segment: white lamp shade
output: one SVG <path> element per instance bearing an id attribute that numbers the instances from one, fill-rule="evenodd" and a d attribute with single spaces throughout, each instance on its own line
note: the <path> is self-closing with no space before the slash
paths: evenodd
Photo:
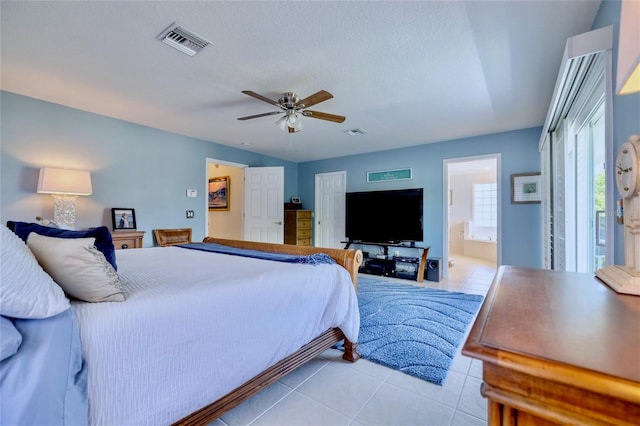
<path id="1" fill-rule="evenodd" d="M 92 185 L 89 171 L 83 171 L 44 167 L 40 169 L 37 191 L 38 193 L 53 194 L 78 195 L 88 196 L 92 194 Z"/>
<path id="2" fill-rule="evenodd" d="M 293 129 L 294 129 L 294 133 L 302 129 L 302 123 L 299 117 L 294 113 L 293 113 L 288 116 L 288 126 Z"/>
<path id="3" fill-rule="evenodd" d="M 616 89 L 616 94 L 623 95 L 640 92 L 640 1 L 636 0 L 622 0 L 621 5 L 617 70 Z"/>
<path id="4" fill-rule="evenodd" d="M 282 116 L 282 117 L 275 122 L 275 123 L 281 130 L 286 131 L 287 123 L 287 118 L 286 116 Z"/>

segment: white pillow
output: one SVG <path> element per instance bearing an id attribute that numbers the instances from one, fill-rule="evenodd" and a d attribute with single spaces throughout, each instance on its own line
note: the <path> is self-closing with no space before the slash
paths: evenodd
<path id="1" fill-rule="evenodd" d="M 70 305 L 62 290 L 40 266 L 32 253 L 22 240 L 4 225 L 0 224 L 0 314 L 8 317 L 28 319 L 37 319 L 50 317 L 58 314 L 68 309 Z"/>
<path id="2" fill-rule="evenodd" d="M 77 299 L 90 302 L 125 301 L 120 281 L 116 271 L 106 259 L 103 253 L 94 246 L 95 238 L 82 238 L 72 239 L 43 236 L 33 232 L 27 237 L 27 244 L 36 257 L 40 264 L 62 288 L 69 295 Z"/>

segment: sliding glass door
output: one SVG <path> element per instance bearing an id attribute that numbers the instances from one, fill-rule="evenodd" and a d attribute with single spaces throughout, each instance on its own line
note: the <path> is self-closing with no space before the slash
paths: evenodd
<path id="1" fill-rule="evenodd" d="M 605 158 L 604 109 L 604 102 L 601 103 L 593 110 L 584 122 L 570 126 L 570 132 L 575 143 L 575 154 L 572 180 L 575 180 L 574 212 L 575 210 L 574 235 L 575 259 L 573 263 L 576 267 L 571 269 L 580 272 L 593 272 L 606 264 L 606 219 Z"/>
<path id="2" fill-rule="evenodd" d="M 606 170 L 607 147 L 605 127 L 606 107 L 604 62 L 603 57 L 595 57 L 582 84 L 582 89 L 575 97 L 564 118 L 560 120 L 554 132 L 549 135 L 550 149 L 541 151 L 547 156 L 548 169 L 551 176 L 547 207 L 552 221 L 550 228 L 549 251 L 551 262 L 545 261 L 545 266 L 560 270 L 592 273 L 607 264 L 607 246 L 612 239 L 607 237 L 607 223 L 613 213 L 611 203 L 607 203 Z"/>

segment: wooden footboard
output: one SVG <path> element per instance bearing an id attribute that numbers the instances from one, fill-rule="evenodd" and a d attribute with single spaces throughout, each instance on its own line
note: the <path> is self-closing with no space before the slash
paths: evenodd
<path id="1" fill-rule="evenodd" d="M 357 290 L 358 270 L 363 261 L 363 256 L 361 250 L 349 249 L 348 250 L 340 249 L 323 248 L 306 246 L 300 246 L 285 244 L 279 244 L 234 240 L 205 237 L 204 242 L 221 244 L 241 248 L 270 252 L 299 255 L 309 255 L 317 253 L 325 253 L 331 257 L 348 271 Z"/>
<path id="2" fill-rule="evenodd" d="M 343 359 L 353 362 L 357 361 L 360 357 L 356 350 L 357 344 L 347 340 L 340 329 L 334 328 L 327 331 L 298 350 L 218 400 L 178 421 L 173 425 L 206 425 L 267 387 L 279 379 L 338 343 L 344 340 L 345 352 Z M 358 269 L 363 260 L 361 250 L 325 249 L 321 248 L 220 239 L 207 237 L 202 242 L 216 243 L 241 248 L 288 254 L 307 255 L 318 253 L 326 253 L 349 272 L 354 286 L 357 290 Z"/>

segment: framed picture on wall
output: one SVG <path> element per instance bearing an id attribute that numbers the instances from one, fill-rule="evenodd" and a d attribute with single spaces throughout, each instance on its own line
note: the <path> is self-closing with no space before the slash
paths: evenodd
<path id="1" fill-rule="evenodd" d="M 135 210 L 131 208 L 111 208 L 112 216 L 112 223 L 114 231 L 125 230 L 136 230 L 136 225 Z"/>
<path id="2" fill-rule="evenodd" d="M 528 173 L 526 174 L 517 174 L 511 175 L 511 185 L 512 189 L 511 198 L 512 203 L 541 203 L 541 177 L 540 173 Z"/>
<path id="3" fill-rule="evenodd" d="M 230 208 L 230 176 L 225 176 L 223 177 L 218 177 L 210 178 L 208 184 L 208 204 L 209 210 L 220 211 L 228 211 Z"/>

